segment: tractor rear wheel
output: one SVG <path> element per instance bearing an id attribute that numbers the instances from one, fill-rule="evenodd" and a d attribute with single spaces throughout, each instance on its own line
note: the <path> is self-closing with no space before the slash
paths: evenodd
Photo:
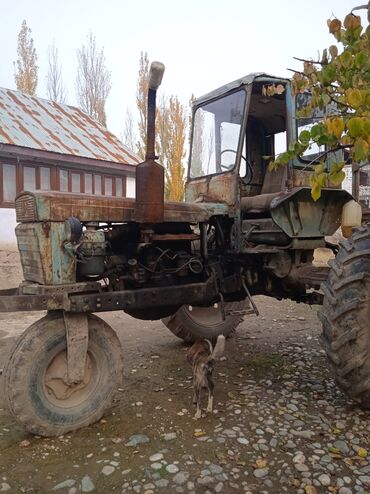
<path id="1" fill-rule="evenodd" d="M 337 257 L 331 261 L 331 267 L 327 281 L 322 286 L 324 293 L 324 302 L 319 314 L 323 327 L 321 342 L 326 352 L 329 363 L 339 387 L 350 397 L 359 403 L 363 408 L 370 409 L 370 246 L 370 224 L 356 230 L 354 234 L 347 240 L 341 242 Z"/>
<path id="2" fill-rule="evenodd" d="M 100 419 L 106 409 L 111 405 L 114 392 L 122 377 L 122 363 L 120 342 L 111 327 L 95 315 L 88 315 L 88 328 L 89 336 L 84 379 L 80 384 L 69 384 L 67 378 L 67 352 L 66 331 L 62 310 L 50 313 L 30 326 L 21 336 L 12 352 L 4 371 L 5 393 L 10 411 L 16 420 L 31 433 L 46 436 L 59 435 L 91 424 Z"/>
<path id="3" fill-rule="evenodd" d="M 218 335 L 222 334 L 226 337 L 230 336 L 243 319 L 243 311 L 249 307 L 249 303 L 246 300 L 237 302 L 225 302 L 224 307 L 226 315 L 224 319 L 219 303 L 209 307 L 193 307 L 188 305 L 184 305 L 171 316 L 161 320 L 171 332 L 186 342 L 190 343 L 200 339 L 205 338 L 212 340 L 216 339 Z"/>

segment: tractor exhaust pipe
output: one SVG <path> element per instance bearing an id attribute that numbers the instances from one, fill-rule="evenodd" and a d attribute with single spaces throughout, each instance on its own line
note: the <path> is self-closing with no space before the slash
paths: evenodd
<path id="1" fill-rule="evenodd" d="M 163 64 L 159 62 L 152 62 L 149 73 L 148 90 L 147 117 L 147 137 L 145 161 L 136 166 L 136 211 L 135 218 L 137 222 L 147 224 L 164 222 L 164 169 L 160 164 L 156 162 L 155 149 L 155 129 L 156 107 L 156 92 L 161 83 L 165 68 Z"/>

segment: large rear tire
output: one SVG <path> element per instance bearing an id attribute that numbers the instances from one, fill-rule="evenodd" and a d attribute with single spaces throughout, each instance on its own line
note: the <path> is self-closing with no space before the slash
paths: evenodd
<path id="1" fill-rule="evenodd" d="M 161 320 L 171 332 L 184 341 L 190 343 L 200 339 L 205 338 L 212 340 L 216 339 L 218 335 L 222 334 L 226 337 L 230 336 L 243 319 L 243 315 L 236 313 L 243 311 L 249 307 L 249 303 L 246 300 L 237 302 L 226 302 L 225 307 L 226 317 L 223 319 L 220 305 L 207 307 L 192 307 L 188 305 L 184 305 L 176 312 L 171 316 Z"/>
<path id="2" fill-rule="evenodd" d="M 31 433 L 46 436 L 60 435 L 96 422 L 111 405 L 115 389 L 122 378 L 122 363 L 120 342 L 111 327 L 99 318 L 93 315 L 88 316 L 89 341 L 85 367 L 85 375 L 82 383 L 71 385 L 67 383 L 66 331 L 62 311 L 49 313 L 44 317 L 30 326 L 21 336 L 12 352 L 4 372 L 5 392 L 10 411 L 16 420 Z"/>
<path id="3" fill-rule="evenodd" d="M 321 341 L 336 381 L 341 389 L 350 397 L 359 403 L 363 408 L 370 409 L 370 223 L 366 226 L 359 228 L 349 239 L 341 242 L 337 257 L 330 262 L 331 268 L 327 281 L 323 283 L 324 299 L 323 305 L 319 313 L 323 326 L 323 331 Z"/>

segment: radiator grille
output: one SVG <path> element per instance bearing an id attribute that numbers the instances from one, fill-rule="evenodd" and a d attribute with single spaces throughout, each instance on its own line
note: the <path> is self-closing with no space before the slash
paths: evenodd
<path id="1" fill-rule="evenodd" d="M 33 195 L 24 194 L 17 198 L 15 202 L 16 218 L 17 222 L 24 222 L 37 221 L 36 201 Z"/>

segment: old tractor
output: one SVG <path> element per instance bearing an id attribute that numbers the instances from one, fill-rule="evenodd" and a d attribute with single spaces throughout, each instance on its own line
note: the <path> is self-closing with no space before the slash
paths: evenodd
<path id="1" fill-rule="evenodd" d="M 114 331 L 94 313 L 119 310 L 139 319 L 160 319 L 177 336 L 188 342 L 204 337 L 214 339 L 220 334 L 230 335 L 247 314 L 259 313 L 252 296 L 262 295 L 304 303 L 322 305 L 319 314 L 323 324 L 322 342 L 339 386 L 364 407 L 370 407 L 370 225 L 361 227 L 339 246 L 327 242 L 326 238 L 339 228 L 344 209 L 347 231 L 359 223 L 349 213 L 357 204 L 349 193 L 328 183 L 316 203 L 311 199 L 309 177 L 321 151 L 316 149 L 277 171 L 269 171 L 265 157 L 274 156 L 295 140 L 300 129 L 321 116 L 299 119 L 296 112 L 307 95 L 293 96 L 289 80 L 262 74 L 252 74 L 218 89 L 195 101 L 185 202 L 164 202 L 164 170 L 155 160 L 155 115 L 156 93 L 162 78 L 164 66 L 153 62 L 150 74 L 148 97 L 148 128 L 146 160 L 136 168 L 136 199 L 53 192 L 22 192 L 16 197 L 17 239 L 24 276 L 20 287 L 0 292 L 0 311 L 47 311 L 46 315 L 26 329 L 16 344 L 4 369 L 5 393 L 11 413 L 28 431 L 41 435 L 58 435 L 92 423 L 100 418 L 111 403 L 113 394 L 121 379 L 122 364 L 120 343 Z M 314 249 L 330 247 L 337 255 L 330 267 L 314 266 L 313 259 Z M 280 88 L 269 97 L 266 87 Z"/>

